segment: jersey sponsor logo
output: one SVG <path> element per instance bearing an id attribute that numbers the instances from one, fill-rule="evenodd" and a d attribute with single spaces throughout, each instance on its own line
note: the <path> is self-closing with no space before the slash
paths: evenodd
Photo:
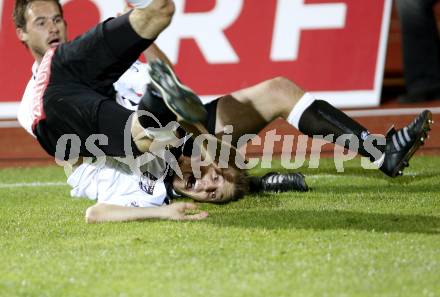
<path id="1" fill-rule="evenodd" d="M 51 64 L 52 58 L 56 49 L 57 48 L 51 48 L 47 50 L 38 69 L 36 80 L 35 89 L 35 95 L 33 103 L 32 114 L 33 118 L 32 131 L 38 123 L 38 122 L 46 118 L 43 107 L 43 97 L 49 81 L 51 72 Z"/>

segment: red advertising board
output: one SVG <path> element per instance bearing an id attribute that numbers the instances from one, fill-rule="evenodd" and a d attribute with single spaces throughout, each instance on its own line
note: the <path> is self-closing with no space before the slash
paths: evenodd
<path id="1" fill-rule="evenodd" d="M 339 106 L 371 106 L 378 105 L 382 80 L 386 42 L 390 12 L 391 0 L 266 0 L 262 1 L 248 0 L 175 0 L 176 12 L 172 24 L 159 38 L 157 42 L 175 64 L 177 72 L 184 82 L 201 95 L 207 98 L 227 93 L 276 76 L 283 76 L 293 80 L 307 90 Z M 0 117 L 14 117 L 14 113 L 30 74 L 32 59 L 26 49 L 16 38 L 12 20 L 13 0 L 0 0 L 1 29 L 0 40 L 0 90 Z M 101 20 L 116 14 L 124 5 L 124 1 L 94 0 L 62 1 L 71 39 Z"/>

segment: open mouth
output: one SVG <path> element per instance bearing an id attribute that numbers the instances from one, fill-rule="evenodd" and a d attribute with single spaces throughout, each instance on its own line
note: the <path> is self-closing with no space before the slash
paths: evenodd
<path id="1" fill-rule="evenodd" d="M 55 47 L 59 45 L 60 43 L 60 39 L 58 38 L 54 38 L 55 39 L 51 39 L 49 42 L 50 47 Z"/>

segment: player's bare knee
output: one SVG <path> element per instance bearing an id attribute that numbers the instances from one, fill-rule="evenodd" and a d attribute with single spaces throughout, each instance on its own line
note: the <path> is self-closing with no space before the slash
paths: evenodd
<path id="1" fill-rule="evenodd" d="M 282 76 L 277 76 L 279 77 L 272 78 L 272 79 L 268 81 L 269 85 L 269 86 L 273 91 L 286 90 L 301 90 L 296 84 L 287 78 Z"/>
<path id="2" fill-rule="evenodd" d="M 274 94 L 274 100 L 276 100 L 280 107 L 283 106 L 290 110 L 293 104 L 296 102 L 304 95 L 305 91 L 302 89 L 292 81 L 284 77 L 280 76 L 274 78 L 269 81 L 269 88 L 271 93 Z"/>

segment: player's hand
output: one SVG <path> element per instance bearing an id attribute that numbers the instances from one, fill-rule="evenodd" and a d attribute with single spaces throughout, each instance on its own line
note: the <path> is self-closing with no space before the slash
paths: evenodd
<path id="1" fill-rule="evenodd" d="M 166 219 L 182 221 L 187 220 L 200 220 L 205 219 L 208 215 L 209 214 L 205 211 L 200 211 L 196 213 L 194 213 L 193 211 L 197 209 L 196 205 L 192 203 L 181 202 L 177 202 L 170 205 L 165 206 L 164 209 L 165 213 L 164 214 L 164 218 Z M 194 214 L 187 214 L 188 211 L 192 211 Z"/>

